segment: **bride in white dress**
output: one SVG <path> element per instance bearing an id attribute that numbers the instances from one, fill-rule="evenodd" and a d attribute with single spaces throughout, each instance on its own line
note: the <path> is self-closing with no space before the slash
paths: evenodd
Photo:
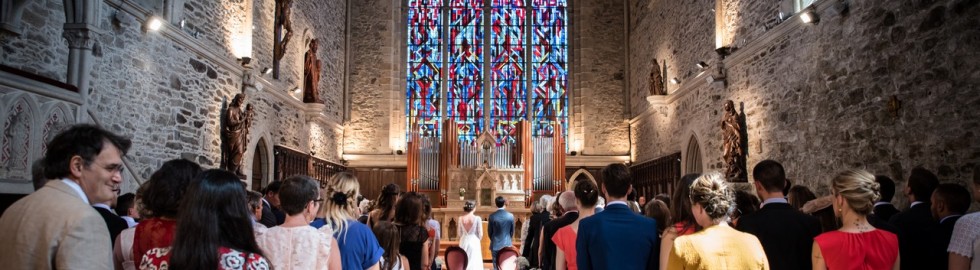
<path id="1" fill-rule="evenodd" d="M 483 270 L 483 262 L 481 240 L 483 235 L 481 218 L 473 214 L 475 207 L 475 202 L 471 201 L 467 201 L 462 209 L 468 213 L 466 215 L 459 217 L 458 235 L 460 235 L 459 246 L 464 250 L 467 255 L 467 263 L 466 270 Z"/>

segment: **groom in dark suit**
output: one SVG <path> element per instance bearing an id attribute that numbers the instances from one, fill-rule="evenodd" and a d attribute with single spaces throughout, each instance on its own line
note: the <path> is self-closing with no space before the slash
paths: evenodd
<path id="1" fill-rule="evenodd" d="M 492 259 L 493 265 L 495 270 L 497 269 L 497 256 L 499 251 L 506 247 L 512 246 L 512 237 L 514 233 L 514 215 L 505 210 L 506 200 L 501 196 L 495 197 L 495 203 L 498 208 L 498 210 L 490 215 L 488 223 L 488 231 L 491 243 Z"/>
<path id="2" fill-rule="evenodd" d="M 632 181 L 629 170 L 623 163 L 613 163 L 602 170 L 603 179 L 601 189 L 608 201 L 605 210 L 580 221 L 576 245 L 577 254 L 576 259 L 579 270 L 603 269 L 632 270 L 651 269 L 657 269 L 659 265 L 659 252 L 660 240 L 656 230 L 656 221 L 636 214 L 626 205 L 626 196 L 632 189 Z"/>

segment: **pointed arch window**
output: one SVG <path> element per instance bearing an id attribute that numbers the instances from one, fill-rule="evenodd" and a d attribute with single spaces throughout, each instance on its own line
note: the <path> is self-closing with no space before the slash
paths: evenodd
<path id="1" fill-rule="evenodd" d="M 555 133 L 551 124 L 556 121 L 567 132 L 568 74 L 567 0 L 407 0 L 406 122 L 410 131 L 417 126 L 423 135 L 438 136 L 442 134 L 440 121 L 453 120 L 461 141 L 473 141 L 482 131 L 489 131 L 502 143 L 513 141 L 517 135 L 517 123 L 522 120 L 531 120 L 534 136 L 549 136 Z"/>

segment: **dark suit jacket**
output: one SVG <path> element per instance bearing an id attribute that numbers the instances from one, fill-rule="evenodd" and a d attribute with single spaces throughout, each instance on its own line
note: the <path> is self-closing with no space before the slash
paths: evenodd
<path id="1" fill-rule="evenodd" d="M 120 234 L 122 230 L 128 229 L 128 223 L 123 219 L 110 210 L 98 207 L 93 207 L 102 217 L 105 222 L 110 234 L 110 248 L 114 245 L 116 237 Z"/>
<path id="2" fill-rule="evenodd" d="M 276 216 L 273 212 L 271 204 L 266 201 L 267 200 L 262 199 L 263 207 L 262 212 L 262 216 L 259 222 L 269 228 L 273 227 L 278 225 Z"/>
<path id="3" fill-rule="evenodd" d="M 948 255 L 947 251 L 955 224 L 961 216 L 953 216 L 941 221 L 938 225 L 936 235 L 933 239 L 935 241 L 933 253 L 929 255 L 939 262 L 935 267 L 935 269 L 948 269 Z M 938 260 L 941 258 L 946 258 L 943 260 Z"/>
<path id="4" fill-rule="evenodd" d="M 813 238 L 821 233 L 821 228 L 817 218 L 803 213 L 786 203 L 769 203 L 756 212 L 740 217 L 737 227 L 738 230 L 755 235 L 759 240 L 767 256 L 770 268 L 774 270 L 807 269 L 811 268 L 811 258 Z"/>
<path id="5" fill-rule="evenodd" d="M 492 251 L 498 251 L 502 248 L 512 246 L 512 237 L 514 233 L 514 215 L 504 209 L 500 209 L 489 216 L 488 229 L 488 233 L 490 237 Z"/>
<path id="6" fill-rule="evenodd" d="M 886 221 L 890 220 L 890 218 L 899 212 L 895 207 L 895 206 L 889 203 L 890 204 L 885 204 L 879 205 L 874 207 L 873 212 L 873 213 L 881 219 Z"/>
<path id="7" fill-rule="evenodd" d="M 522 254 L 528 261 L 531 266 L 538 266 L 538 251 L 540 243 L 539 237 L 544 224 L 550 221 L 550 212 L 545 211 L 534 215 L 529 219 L 527 235 L 524 243 L 522 243 Z"/>
<path id="8" fill-rule="evenodd" d="M 933 250 L 940 248 L 936 246 L 937 241 L 933 241 L 938 229 L 938 222 L 932 218 L 929 203 L 920 203 L 893 216 L 889 221 L 899 229 L 899 236 L 900 259 L 901 269 L 939 269 L 935 266 L 939 265 L 941 260 L 948 260 L 948 257 L 941 258 L 931 255 Z"/>
<path id="9" fill-rule="evenodd" d="M 541 239 L 541 243 L 543 246 L 541 256 L 539 260 L 542 270 L 555 270 L 555 260 L 557 249 L 556 244 L 551 240 L 557 230 L 570 224 L 578 219 L 579 213 L 577 212 L 568 212 L 561 216 L 544 224 L 542 231 L 543 233 L 543 239 Z"/>
<path id="10" fill-rule="evenodd" d="M 872 214 L 867 216 L 867 218 L 870 224 L 877 229 L 885 230 L 899 236 L 899 229 L 887 220 L 877 216 L 876 214 Z"/>
<path id="11" fill-rule="evenodd" d="M 580 221 L 576 244 L 577 258 L 577 267 L 582 270 L 603 269 L 631 270 L 640 269 L 659 269 L 659 253 L 660 239 L 656 231 L 656 221 L 636 214 L 624 204 L 607 205 L 604 211 Z"/>

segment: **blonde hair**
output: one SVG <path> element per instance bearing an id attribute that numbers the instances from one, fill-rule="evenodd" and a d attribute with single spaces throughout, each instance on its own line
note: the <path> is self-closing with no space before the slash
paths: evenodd
<path id="1" fill-rule="evenodd" d="M 350 172 L 340 172 L 331 177 L 328 181 L 325 188 L 321 189 L 324 201 L 319 214 L 323 216 L 327 224 L 332 226 L 333 231 L 341 235 L 346 235 L 348 220 L 352 220 L 358 208 L 356 204 L 356 199 L 359 194 L 359 183 L 356 177 Z"/>
<path id="2" fill-rule="evenodd" d="M 727 184 L 720 173 L 716 172 L 711 172 L 703 175 L 694 180 L 690 187 L 690 192 L 689 196 L 692 204 L 699 204 L 710 218 L 715 221 L 728 218 L 735 207 L 734 196 L 732 189 Z"/>
<path id="3" fill-rule="evenodd" d="M 862 170 L 851 169 L 838 174 L 832 181 L 831 185 L 834 194 L 840 194 L 848 203 L 849 207 L 857 213 L 863 215 L 869 215 L 873 209 L 874 204 L 880 196 L 880 185 L 874 180 L 874 176 L 869 172 Z"/>

